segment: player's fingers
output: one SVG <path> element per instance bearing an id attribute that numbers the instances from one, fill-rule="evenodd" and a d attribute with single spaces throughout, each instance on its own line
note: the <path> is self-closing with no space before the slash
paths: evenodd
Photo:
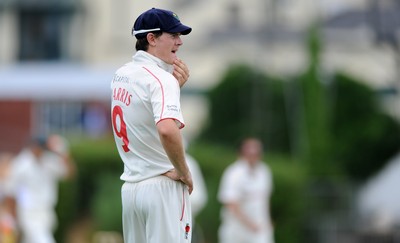
<path id="1" fill-rule="evenodd" d="M 184 83 L 188 80 L 189 76 L 189 70 L 186 64 L 179 59 L 176 59 L 173 64 L 174 68 L 173 74 L 175 77 L 179 82 L 181 87 L 182 87 Z"/>
<path id="2" fill-rule="evenodd" d="M 193 186 L 188 186 L 189 195 L 191 195 L 191 194 L 193 190 Z"/>
<path id="3" fill-rule="evenodd" d="M 186 77 L 181 74 L 176 72 L 176 73 L 173 74 L 178 81 L 181 87 L 185 84 L 188 79 L 188 77 Z"/>
<path id="4" fill-rule="evenodd" d="M 193 182 L 191 174 L 189 173 L 188 175 L 181 177 L 181 180 L 187 187 L 190 195 L 192 193 L 193 189 Z"/>
<path id="5" fill-rule="evenodd" d="M 186 67 L 186 69 L 180 66 L 174 64 L 174 73 L 175 73 L 184 78 L 184 79 L 188 79 L 189 75 L 189 71 Z"/>
<path id="6" fill-rule="evenodd" d="M 174 62 L 174 64 L 182 70 L 182 72 L 187 73 L 185 74 L 189 75 L 189 70 L 186 64 L 180 59 L 176 59 Z"/>
<path id="7" fill-rule="evenodd" d="M 185 84 L 188 79 L 189 78 L 182 75 L 182 74 L 174 70 L 173 75 L 177 80 L 181 88 L 184 84 Z"/>
<path id="8" fill-rule="evenodd" d="M 179 180 L 179 177 L 175 170 L 173 170 L 175 169 L 171 170 L 163 174 L 165 176 L 173 180 L 177 180 L 175 181 Z"/>
<path id="9" fill-rule="evenodd" d="M 188 179 L 185 183 L 188 187 L 189 194 L 191 194 L 193 190 L 193 182 L 191 177 L 190 179 Z"/>
<path id="10" fill-rule="evenodd" d="M 193 190 L 193 185 L 192 181 L 183 181 L 187 187 L 188 189 L 189 194 L 191 194 Z"/>

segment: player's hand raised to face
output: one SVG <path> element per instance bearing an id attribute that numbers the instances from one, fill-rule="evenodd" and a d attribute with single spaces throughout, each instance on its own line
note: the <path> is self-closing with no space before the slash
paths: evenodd
<path id="1" fill-rule="evenodd" d="M 173 66 L 174 68 L 173 75 L 178 81 L 181 88 L 184 84 L 185 84 L 189 77 L 189 70 L 187 66 L 183 61 L 178 58 L 174 61 Z"/>

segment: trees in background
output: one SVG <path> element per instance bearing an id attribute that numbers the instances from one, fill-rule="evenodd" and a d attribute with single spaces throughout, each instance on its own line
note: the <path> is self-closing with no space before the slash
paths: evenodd
<path id="1" fill-rule="evenodd" d="M 208 123 L 200 137 L 204 140 L 233 146 L 245 136 L 257 136 L 265 143 L 267 153 L 284 153 L 300 158 L 302 162 L 309 165 L 310 172 L 322 176 L 334 173 L 344 174 L 351 179 L 362 180 L 371 175 L 383 166 L 394 154 L 400 150 L 400 123 L 384 112 L 376 92 L 358 80 L 340 72 L 328 75 L 322 76 L 323 72 L 319 66 L 319 53 L 321 48 L 319 44 L 317 32 L 313 31 L 310 36 L 309 42 L 310 64 L 308 69 L 301 75 L 284 80 L 279 78 L 269 76 L 262 71 L 243 64 L 232 65 L 226 72 L 216 87 L 209 91 L 208 96 L 210 104 L 210 110 Z"/>
<path id="2" fill-rule="evenodd" d="M 249 66 L 237 64 L 230 67 L 218 85 L 207 94 L 210 102 L 208 124 L 201 136 L 204 140 L 227 145 L 233 145 L 240 141 L 242 137 L 252 135 L 260 137 L 268 150 L 283 152 L 287 152 L 289 148 L 288 125 L 285 110 L 285 103 L 283 95 L 283 82 L 279 79 L 266 76 L 264 73 Z"/>

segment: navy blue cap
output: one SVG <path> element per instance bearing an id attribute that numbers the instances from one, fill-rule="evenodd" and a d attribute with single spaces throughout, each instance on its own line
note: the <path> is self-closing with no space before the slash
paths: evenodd
<path id="1" fill-rule="evenodd" d="M 184 25 L 180 22 L 179 17 L 174 13 L 172 11 L 154 8 L 148 10 L 140 15 L 136 20 L 132 29 L 132 33 L 137 39 L 145 37 L 147 33 L 159 31 L 171 33 L 180 33 L 183 35 L 189 34 L 192 30 L 192 28 Z"/>

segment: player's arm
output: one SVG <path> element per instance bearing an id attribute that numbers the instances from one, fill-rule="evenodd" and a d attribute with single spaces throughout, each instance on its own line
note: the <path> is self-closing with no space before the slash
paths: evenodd
<path id="1" fill-rule="evenodd" d="M 65 154 L 62 154 L 61 157 L 63 162 L 67 169 L 67 173 L 66 174 L 65 179 L 70 179 L 74 177 L 75 177 L 76 171 L 76 167 L 74 162 L 69 153 Z"/>
<path id="2" fill-rule="evenodd" d="M 50 151 L 51 151 L 59 156 L 66 169 L 65 179 L 70 179 L 74 177 L 76 173 L 76 167 L 74 162 L 70 155 L 68 141 L 63 137 L 59 135 L 53 134 L 49 136 L 48 140 L 47 145 Z"/>
<path id="3" fill-rule="evenodd" d="M 189 77 L 189 70 L 187 66 L 182 60 L 178 58 L 174 61 L 173 66 L 174 66 L 173 75 L 178 81 L 181 88 L 184 84 L 185 84 Z"/>
<path id="4" fill-rule="evenodd" d="M 182 138 L 178 127 L 173 119 L 164 119 L 157 123 L 157 127 L 161 142 L 169 158 L 175 169 L 175 170 L 167 173 L 166 176 L 176 180 L 180 180 L 185 183 L 188 187 L 190 193 L 192 192 L 193 188 L 192 176 L 185 160 L 184 149 L 183 150 Z"/>
<path id="5" fill-rule="evenodd" d="M 252 231 L 256 232 L 260 230 L 260 227 L 256 224 L 249 218 L 244 214 L 240 208 L 239 204 L 235 202 L 228 202 L 230 203 L 225 203 L 225 207 L 246 227 Z"/>

